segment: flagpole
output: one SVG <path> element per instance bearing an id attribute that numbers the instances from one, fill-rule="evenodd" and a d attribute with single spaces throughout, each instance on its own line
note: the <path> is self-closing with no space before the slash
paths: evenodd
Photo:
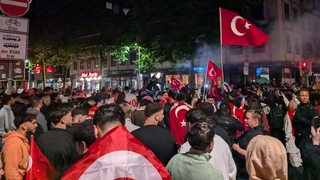
<path id="1" fill-rule="evenodd" d="M 222 38 L 222 26 L 221 21 L 222 23 L 221 11 L 221 7 L 219 7 L 219 11 L 220 27 L 220 66 L 222 73 L 222 85 L 224 82 L 224 73 L 223 60 L 223 56 L 222 58 L 223 53 Z"/>

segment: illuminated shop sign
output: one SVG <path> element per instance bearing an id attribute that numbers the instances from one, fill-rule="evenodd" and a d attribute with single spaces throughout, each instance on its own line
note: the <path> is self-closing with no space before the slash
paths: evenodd
<path id="1" fill-rule="evenodd" d="M 99 75 L 99 73 L 97 72 L 83 72 L 80 74 L 80 78 L 92 78 L 100 76 Z"/>

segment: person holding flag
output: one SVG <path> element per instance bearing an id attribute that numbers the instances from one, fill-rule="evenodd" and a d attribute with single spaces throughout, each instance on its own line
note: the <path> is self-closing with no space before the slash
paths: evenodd
<path id="1" fill-rule="evenodd" d="M 152 152 L 152 151 L 145 146 L 131 134 L 123 126 L 125 122 L 124 114 L 118 104 L 107 104 L 99 107 L 95 114 L 93 121 L 94 122 L 95 134 L 98 140 L 90 146 L 85 156 L 77 162 L 69 169 L 65 173 L 61 180 L 77 179 L 81 179 L 85 180 L 90 179 L 149 179 L 156 180 L 160 179 L 167 180 L 171 179 L 169 174 L 164 165 L 160 161 Z"/>

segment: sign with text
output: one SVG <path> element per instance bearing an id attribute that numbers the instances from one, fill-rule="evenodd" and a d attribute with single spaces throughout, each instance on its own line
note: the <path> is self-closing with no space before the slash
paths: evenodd
<path id="1" fill-rule="evenodd" d="M 80 75 L 81 78 L 89 78 L 98 77 L 99 75 L 99 73 L 97 72 L 82 72 Z"/>
<path id="2" fill-rule="evenodd" d="M 9 31 L 11 31 L 21 33 L 28 33 L 29 31 L 29 20 L 25 18 L 18 18 L 14 17 L 0 16 L 0 30 Z"/>
<path id="3" fill-rule="evenodd" d="M 0 32 L 0 59 L 15 60 L 23 60 L 27 59 L 27 35 L 20 34 L 8 33 Z"/>
<path id="4" fill-rule="evenodd" d="M 8 66 L 9 68 L 9 62 L 11 61 L 4 60 L 0 60 L 0 80 L 3 81 L 8 79 L 9 77 L 8 78 L 9 74 L 9 70 Z"/>
<path id="5" fill-rule="evenodd" d="M 12 76 L 13 80 L 23 80 L 24 78 L 25 73 L 24 72 L 25 70 L 24 69 L 25 65 L 24 67 L 24 61 L 11 61 L 12 63 Z"/>

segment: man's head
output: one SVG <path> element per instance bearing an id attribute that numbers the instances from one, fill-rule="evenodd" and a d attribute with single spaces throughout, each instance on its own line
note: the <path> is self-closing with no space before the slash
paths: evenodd
<path id="1" fill-rule="evenodd" d="M 123 112 L 119 105 L 115 104 L 107 104 L 99 107 L 97 111 L 96 111 L 93 119 L 95 130 L 95 134 L 97 138 L 100 138 L 106 133 L 113 128 L 120 125 L 124 125 L 125 123 L 124 113 Z"/>
<path id="2" fill-rule="evenodd" d="M 212 116 L 214 114 L 215 110 L 214 106 L 210 103 L 208 102 L 202 102 L 198 104 L 197 104 L 196 108 L 201 110 L 208 116 Z"/>
<path id="3" fill-rule="evenodd" d="M 59 128 L 63 128 L 64 129 L 68 126 L 72 124 L 72 115 L 71 110 L 72 112 L 73 107 L 66 103 L 62 103 L 64 104 L 58 104 L 56 108 L 53 110 L 49 112 L 49 114 L 48 118 L 55 126 L 55 127 Z"/>
<path id="4" fill-rule="evenodd" d="M 192 148 L 203 151 L 207 152 L 211 152 L 213 147 L 213 138 L 215 134 L 214 130 L 214 126 L 213 122 L 207 121 L 198 121 L 200 122 L 195 122 L 191 127 L 189 131 L 187 131 L 188 142 L 189 142 Z"/>
<path id="5" fill-rule="evenodd" d="M 299 93 L 299 97 L 301 102 L 304 103 L 310 102 L 309 101 L 309 96 L 310 98 L 309 94 L 309 90 L 305 88 L 302 88 Z"/>
<path id="6" fill-rule="evenodd" d="M 41 98 L 43 104 L 47 106 L 49 106 L 51 103 L 51 99 L 50 95 L 46 95 Z"/>
<path id="7" fill-rule="evenodd" d="M 84 107 L 77 107 L 73 109 L 72 112 L 72 118 L 73 118 L 72 122 L 73 124 L 78 123 L 80 123 L 87 119 L 89 119 L 89 116 L 87 116 L 88 114 L 88 109 Z"/>
<path id="8" fill-rule="evenodd" d="M 127 86 L 123 88 L 123 92 L 128 93 L 129 93 L 129 89 L 130 90 L 128 86 Z"/>
<path id="9" fill-rule="evenodd" d="M 150 122 L 149 123 L 157 125 L 160 122 L 162 122 L 164 116 L 163 113 L 164 113 L 163 109 L 163 105 L 158 102 L 152 102 L 147 105 L 145 109 L 145 116 L 147 117 L 146 121 Z"/>
<path id="10" fill-rule="evenodd" d="M 37 127 L 38 126 L 36 122 L 36 118 L 37 116 L 33 114 L 22 114 L 16 117 L 15 118 L 15 124 L 17 128 L 18 131 L 23 132 L 28 136 L 29 135 L 35 132 L 35 131 Z"/>
<path id="11" fill-rule="evenodd" d="M 40 98 L 33 98 L 31 101 L 31 107 L 35 108 L 36 109 L 40 109 L 42 106 L 42 102 Z"/>
<path id="12" fill-rule="evenodd" d="M 73 125 L 69 130 L 72 134 L 76 143 L 76 148 L 79 155 L 81 156 L 86 153 L 88 148 L 92 143 L 96 141 L 96 138 L 94 132 L 93 120 L 91 118 L 80 123 Z"/>
<path id="13" fill-rule="evenodd" d="M 10 106 L 14 104 L 14 98 L 10 95 L 4 94 L 2 98 L 2 101 L 4 105 L 9 105 Z"/>

